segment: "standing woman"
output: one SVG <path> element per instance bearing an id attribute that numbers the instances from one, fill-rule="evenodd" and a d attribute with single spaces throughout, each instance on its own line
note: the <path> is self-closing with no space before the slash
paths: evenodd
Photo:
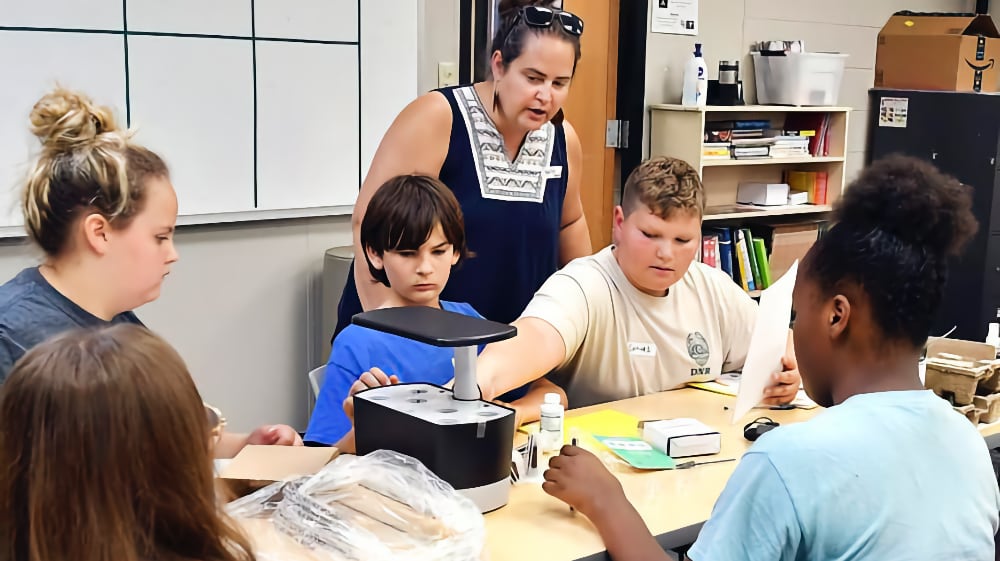
<path id="1" fill-rule="evenodd" d="M 508 323 L 517 318 L 539 286 L 564 263 L 593 252 L 580 198 L 582 155 L 579 138 L 561 113 L 579 57 L 583 21 L 573 14 L 551 7 L 552 1 L 501 0 L 499 10 L 501 24 L 491 45 L 490 78 L 476 84 L 436 90 L 417 98 L 399 114 L 383 138 L 361 190 L 352 218 L 356 263 L 365 263 L 359 240 L 359 228 L 373 193 L 390 178 L 402 174 L 425 174 L 438 178 L 454 192 L 464 213 L 468 246 L 475 256 L 453 272 L 442 299 L 469 303 L 488 319 Z M 357 312 L 382 306 L 389 290 L 375 281 L 366 267 L 355 267 L 347 282 L 338 311 L 338 333 Z"/>

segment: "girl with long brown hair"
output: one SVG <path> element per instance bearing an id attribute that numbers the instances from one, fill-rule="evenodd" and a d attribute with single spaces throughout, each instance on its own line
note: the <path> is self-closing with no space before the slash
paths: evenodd
<path id="1" fill-rule="evenodd" d="M 212 431 L 201 398 L 179 354 L 164 341 L 138 325 L 123 324 L 106 327 L 70 331 L 32 348 L 15 366 L 0 392 L 0 561 L 254 561 L 248 541 L 222 511 L 215 495 L 212 462 Z"/>

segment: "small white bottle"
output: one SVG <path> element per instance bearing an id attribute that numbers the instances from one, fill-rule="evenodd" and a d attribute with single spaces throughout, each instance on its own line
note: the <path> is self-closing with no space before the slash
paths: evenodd
<path id="1" fill-rule="evenodd" d="M 547 393 L 544 397 L 544 401 L 540 408 L 540 443 L 543 452 L 557 452 L 561 449 L 563 442 L 563 432 L 564 408 L 561 403 L 559 394 L 555 393 Z"/>
<path id="2" fill-rule="evenodd" d="M 707 67 L 701 51 L 702 43 L 696 43 L 693 57 L 688 60 L 685 66 L 684 78 L 682 94 L 682 104 L 686 106 L 705 106 L 707 102 L 707 92 L 708 86 L 707 71 Z"/>
<path id="3" fill-rule="evenodd" d="M 1000 354 L 1000 323 L 990 323 L 988 327 L 988 333 L 985 340 L 985 343 L 993 345 L 996 350 L 995 356 Z"/>

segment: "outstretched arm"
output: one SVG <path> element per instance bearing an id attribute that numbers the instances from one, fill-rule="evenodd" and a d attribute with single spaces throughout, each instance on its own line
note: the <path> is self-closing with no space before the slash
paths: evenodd
<path id="1" fill-rule="evenodd" d="M 477 377 L 484 399 L 491 400 L 504 393 L 541 378 L 560 365 L 564 359 L 566 351 L 562 337 L 555 327 L 542 319 L 531 317 L 517 319 L 513 324 L 517 329 L 517 335 L 511 339 L 489 344 L 479 356 L 477 364 Z"/>

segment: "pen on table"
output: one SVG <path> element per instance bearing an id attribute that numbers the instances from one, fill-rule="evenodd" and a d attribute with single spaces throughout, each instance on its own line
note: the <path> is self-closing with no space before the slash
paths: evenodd
<path id="1" fill-rule="evenodd" d="M 575 447 L 578 446 L 578 440 L 576 436 L 571 437 L 571 445 Z M 575 513 L 575 509 L 572 505 L 569 507 L 571 513 Z"/>
<path id="2" fill-rule="evenodd" d="M 737 460 L 735 458 L 727 458 L 729 459 L 724 459 L 705 461 L 689 461 L 680 463 L 675 466 L 675 469 L 686 469 L 701 465 L 728 462 Z"/>

